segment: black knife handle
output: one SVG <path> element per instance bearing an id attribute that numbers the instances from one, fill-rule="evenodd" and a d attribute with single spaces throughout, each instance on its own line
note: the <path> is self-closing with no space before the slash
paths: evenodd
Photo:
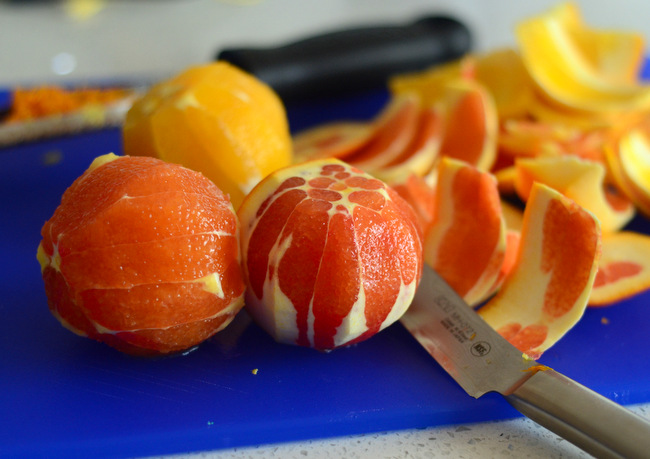
<path id="1" fill-rule="evenodd" d="M 430 16 L 407 25 L 388 25 L 342 30 L 324 34 L 275 48 L 251 48 L 227 49 L 215 56 L 219 60 L 225 60 L 253 74 L 271 86 L 285 102 L 306 99 L 320 98 L 376 89 L 385 86 L 390 76 L 399 73 L 419 70 L 459 58 L 471 50 L 471 36 L 467 27 L 456 19 L 444 16 Z"/>

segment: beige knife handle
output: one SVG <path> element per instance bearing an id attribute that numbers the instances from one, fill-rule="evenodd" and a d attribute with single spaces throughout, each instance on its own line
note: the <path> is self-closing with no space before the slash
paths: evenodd
<path id="1" fill-rule="evenodd" d="M 539 371 L 509 395 L 505 396 L 509 403 L 520 412 L 536 422 L 566 439 L 587 452 L 597 457 L 632 458 L 650 457 L 650 422 L 552 369 Z"/>

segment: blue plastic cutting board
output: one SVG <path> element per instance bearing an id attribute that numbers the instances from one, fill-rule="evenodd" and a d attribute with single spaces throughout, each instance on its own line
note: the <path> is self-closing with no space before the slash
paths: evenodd
<path id="1" fill-rule="evenodd" d="M 57 207 L 63 190 L 87 167 L 93 157 L 110 151 L 121 152 L 120 131 L 106 130 L 0 150 L 0 455 L 15 457 L 128 457 L 174 453 L 360 433 L 500 419 L 519 416 L 499 395 L 489 394 L 478 400 L 471 398 L 438 366 L 399 323 L 365 342 L 329 354 L 275 343 L 242 314 L 230 327 L 186 356 L 154 360 L 131 358 L 101 344 L 75 336 L 60 326 L 48 311 L 36 253 L 41 227 Z M 540 360 L 623 405 L 650 401 L 650 370 L 647 353 L 650 330 L 650 293 L 608 308 L 588 310 L 582 321 Z M 384 104 L 386 95 L 375 95 L 338 102 L 290 108 L 291 125 L 296 129 L 327 119 L 370 117 Z M 641 218 L 632 223 L 639 230 L 650 233 L 650 224 Z"/>

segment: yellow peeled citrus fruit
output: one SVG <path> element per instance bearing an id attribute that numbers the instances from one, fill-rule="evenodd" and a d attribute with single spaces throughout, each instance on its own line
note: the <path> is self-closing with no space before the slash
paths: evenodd
<path id="1" fill-rule="evenodd" d="M 221 61 L 189 68 L 177 76 L 153 86 L 128 112 L 123 129 L 124 154 L 151 156 L 201 172 L 229 196 L 234 207 L 238 207 L 246 194 L 262 179 L 271 172 L 292 163 L 292 149 L 286 112 L 281 100 L 271 88 L 255 77 L 228 63 Z"/>

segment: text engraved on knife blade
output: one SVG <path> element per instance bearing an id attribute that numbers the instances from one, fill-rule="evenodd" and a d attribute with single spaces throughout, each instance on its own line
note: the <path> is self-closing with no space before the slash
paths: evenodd
<path id="1" fill-rule="evenodd" d="M 441 326 L 449 332 L 459 343 L 463 344 L 474 341 L 477 334 L 469 319 L 463 316 L 450 301 L 447 297 L 441 295 L 434 298 L 433 303 L 439 307 L 446 315 L 440 321 Z M 471 355 L 478 357 L 483 357 L 490 353 L 492 347 L 489 342 L 482 340 L 472 344 L 470 348 Z"/>

